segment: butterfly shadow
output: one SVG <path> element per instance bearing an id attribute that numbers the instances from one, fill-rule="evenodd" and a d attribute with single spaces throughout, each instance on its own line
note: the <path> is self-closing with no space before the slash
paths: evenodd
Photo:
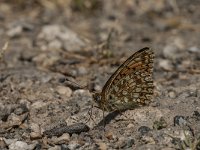
<path id="1" fill-rule="evenodd" d="M 125 111 L 126 110 L 121 111 L 117 110 L 112 112 L 111 112 L 104 117 L 94 128 L 95 129 L 97 129 L 101 127 L 104 127 L 108 124 L 119 115 L 123 114 L 121 113 Z"/>

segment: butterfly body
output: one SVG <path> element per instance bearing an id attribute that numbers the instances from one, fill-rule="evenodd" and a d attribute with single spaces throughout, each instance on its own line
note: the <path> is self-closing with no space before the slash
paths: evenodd
<path id="1" fill-rule="evenodd" d="M 108 80 L 104 86 L 102 90 L 102 92 L 96 93 L 93 95 L 94 99 L 98 105 L 99 108 L 106 111 L 125 110 L 129 109 L 133 109 L 139 106 L 148 105 L 151 101 L 153 93 L 153 87 L 154 89 L 153 82 L 152 74 L 153 72 L 153 59 L 154 57 L 153 50 L 149 48 L 143 48 L 135 53 L 126 60 L 114 73 Z"/>

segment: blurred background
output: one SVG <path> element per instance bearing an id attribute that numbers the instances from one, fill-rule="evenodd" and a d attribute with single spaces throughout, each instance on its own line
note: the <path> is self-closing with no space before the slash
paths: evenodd
<path id="1" fill-rule="evenodd" d="M 0 64 L 0 68 L 8 67 L 33 66 L 61 73 L 68 76 L 77 77 L 81 76 L 89 70 L 93 70 L 91 65 L 88 69 L 88 65 L 96 63 L 99 65 L 109 64 L 118 67 L 120 63 L 137 50 L 149 46 L 156 50 L 156 54 L 168 59 L 173 59 L 174 62 L 165 59 L 158 63 L 166 70 L 173 70 L 173 63 L 178 63 L 177 58 L 187 56 L 184 52 L 193 52 L 199 51 L 199 20 L 200 14 L 197 10 L 199 9 L 199 1 L 195 0 L 191 2 L 186 0 L 181 1 L 171 0 L 155 0 L 151 1 L 141 0 L 119 0 L 115 1 L 107 0 L 59 0 L 55 1 L 51 0 L 32 0 L 28 1 L 22 0 L 11 1 L 1 0 L 0 11 L 0 31 L 1 39 L 0 44 L 2 45 L 9 40 L 9 50 L 5 53 L 4 65 Z M 195 67 L 195 64 L 191 65 L 186 67 Z"/>

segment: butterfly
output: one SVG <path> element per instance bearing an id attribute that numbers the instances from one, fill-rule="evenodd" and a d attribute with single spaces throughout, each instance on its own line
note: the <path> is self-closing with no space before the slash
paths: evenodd
<path id="1" fill-rule="evenodd" d="M 144 48 L 138 51 L 131 56 L 116 70 L 108 80 L 104 86 L 101 92 L 96 92 L 93 94 L 93 98 L 96 103 L 101 110 L 111 112 L 109 111 L 114 111 L 118 110 L 120 111 L 124 110 L 133 109 L 140 106 L 148 105 L 151 101 L 153 94 L 154 85 L 153 84 L 153 67 L 154 53 L 152 49 L 147 47 Z"/>

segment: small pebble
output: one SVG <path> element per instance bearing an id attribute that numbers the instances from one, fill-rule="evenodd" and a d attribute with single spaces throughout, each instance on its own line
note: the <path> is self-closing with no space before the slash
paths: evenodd
<path id="1" fill-rule="evenodd" d="M 116 145 L 117 145 L 118 148 L 125 148 L 127 143 L 126 142 L 127 138 L 126 140 L 125 137 L 120 137 Z"/>
<path id="2" fill-rule="evenodd" d="M 168 95 L 169 95 L 170 98 L 176 98 L 177 97 L 175 92 L 173 91 L 169 91 Z"/>
<path id="3" fill-rule="evenodd" d="M 61 86 L 57 86 L 56 90 L 58 93 L 67 97 L 71 97 L 72 93 L 72 91 L 69 87 Z"/>
<path id="4" fill-rule="evenodd" d="M 85 95 L 89 96 L 90 94 L 88 90 L 81 89 L 77 89 L 79 90 L 74 91 L 73 95 L 76 96 L 81 96 Z"/>
<path id="5" fill-rule="evenodd" d="M 4 138 L 0 138 L 0 149 L 2 149 L 6 148 L 7 145 L 6 144 L 4 140 L 2 139 Z"/>
<path id="6" fill-rule="evenodd" d="M 127 148 L 133 147 L 132 146 L 135 142 L 133 138 L 128 138 L 127 144 L 126 147 Z"/>
<path id="7" fill-rule="evenodd" d="M 38 44 L 45 50 L 51 49 L 56 47 L 57 48 L 61 48 L 61 47 L 68 51 L 75 51 L 80 50 L 83 46 L 84 48 L 85 44 L 84 41 L 79 38 L 78 34 L 77 34 L 73 31 L 65 26 L 53 25 L 47 25 L 43 27 L 37 38 L 38 42 Z M 42 47 L 44 45 L 46 45 L 42 43 L 48 43 L 48 46 L 46 47 Z"/>
<path id="8" fill-rule="evenodd" d="M 98 145 L 99 146 L 98 149 L 101 150 L 107 150 L 107 145 L 105 143 L 99 142 Z"/>
<path id="9" fill-rule="evenodd" d="M 9 150 L 27 150 L 34 149 L 34 148 L 36 144 L 31 144 L 29 145 L 25 142 L 21 141 L 17 141 L 9 145 Z"/>
<path id="10" fill-rule="evenodd" d="M 187 92 L 189 93 L 189 97 L 197 97 L 197 92 L 199 92 L 195 89 L 191 89 Z"/>
<path id="11" fill-rule="evenodd" d="M 58 82 L 60 83 L 64 83 L 66 80 L 66 78 L 64 77 L 60 77 L 62 78 L 59 78 Z"/>
<path id="12" fill-rule="evenodd" d="M 167 71 L 172 71 L 174 67 L 173 66 L 171 62 L 172 61 L 162 59 L 159 63 L 159 67 Z"/>
<path id="13" fill-rule="evenodd" d="M 108 138 L 110 140 L 114 139 L 113 138 L 113 132 L 110 131 L 105 133 L 106 138 Z"/>
<path id="14" fill-rule="evenodd" d="M 37 143 L 34 149 L 35 150 L 41 150 L 42 146 L 41 144 Z"/>
<path id="15" fill-rule="evenodd" d="M 163 117 L 161 117 L 159 121 L 155 121 L 153 124 L 153 128 L 157 130 L 159 130 L 167 127 L 167 123 Z"/>
<path id="16" fill-rule="evenodd" d="M 40 133 L 36 132 L 31 132 L 30 135 L 30 139 L 33 140 L 39 139 L 43 137 L 42 136 Z"/>
<path id="17" fill-rule="evenodd" d="M 178 48 L 173 45 L 166 45 L 163 49 L 163 54 L 165 58 L 173 58 L 177 56 L 174 54 L 178 52 Z"/>
<path id="18" fill-rule="evenodd" d="M 182 125 L 186 125 L 187 123 L 187 121 L 186 121 L 184 116 L 175 116 L 174 119 L 174 126 L 178 125 L 181 126 Z"/>
<path id="19" fill-rule="evenodd" d="M 174 60 L 182 56 L 183 54 L 183 50 L 185 50 L 185 45 L 183 39 L 182 39 L 178 37 L 172 37 L 171 41 L 163 48 L 163 54 L 165 58 L 172 59 Z"/>
<path id="20" fill-rule="evenodd" d="M 198 111 L 194 111 L 193 116 L 197 118 L 198 121 L 200 121 L 200 113 Z"/>
<path id="21" fill-rule="evenodd" d="M 70 150 L 66 144 L 62 144 L 61 146 L 61 150 Z"/>
<path id="22" fill-rule="evenodd" d="M 70 141 L 68 145 L 68 148 L 71 150 L 75 150 L 79 148 L 81 146 L 75 141 Z"/>
<path id="23" fill-rule="evenodd" d="M 12 38 L 15 37 L 16 37 L 22 34 L 23 29 L 22 26 L 16 26 L 8 30 L 7 35 Z"/>
<path id="24" fill-rule="evenodd" d="M 134 124 L 131 123 L 127 125 L 127 128 L 134 128 L 135 127 Z"/>
<path id="25" fill-rule="evenodd" d="M 58 145 L 62 144 L 67 143 L 70 141 L 70 135 L 68 133 L 64 133 L 63 135 L 57 138 L 56 136 L 53 140 L 53 143 Z"/>
<path id="26" fill-rule="evenodd" d="M 32 132 L 30 133 L 30 137 L 32 140 L 41 138 L 42 137 L 40 128 L 38 124 L 34 123 L 33 123 L 30 125 L 31 127 Z"/>
<path id="27" fill-rule="evenodd" d="M 9 145 L 16 142 L 18 140 L 16 139 L 7 139 L 5 138 L 3 139 L 6 144 Z"/>
<path id="28" fill-rule="evenodd" d="M 152 130 L 148 127 L 146 126 L 142 126 L 140 127 L 139 127 L 138 131 L 142 134 L 140 135 L 145 135 L 146 134 L 150 131 Z"/>
<path id="29" fill-rule="evenodd" d="M 47 106 L 47 103 L 41 101 L 37 101 L 35 102 L 31 105 L 32 110 L 33 109 L 39 109 L 45 106 Z"/>
<path id="30" fill-rule="evenodd" d="M 189 48 L 188 51 L 191 52 L 200 52 L 200 50 L 197 46 L 193 46 Z"/>
<path id="31" fill-rule="evenodd" d="M 21 116 L 20 118 L 19 116 L 14 114 L 15 113 L 11 113 L 11 114 L 8 118 L 9 125 L 10 127 L 13 126 L 19 126 L 22 122 Z"/>
<path id="32" fill-rule="evenodd" d="M 82 66 L 78 67 L 78 75 L 81 76 L 86 75 L 88 72 L 86 68 Z"/>
<path id="33" fill-rule="evenodd" d="M 28 112 L 28 109 L 26 105 L 25 104 L 21 104 L 19 107 L 14 110 L 14 112 L 16 115 L 20 115 L 24 113 Z"/>
<path id="34" fill-rule="evenodd" d="M 54 40 L 48 44 L 48 47 L 52 49 L 61 49 L 62 48 L 62 44 L 61 41 L 60 41 L 56 39 Z"/>
<path id="35" fill-rule="evenodd" d="M 48 148 L 48 150 L 60 150 L 60 147 L 56 145 L 56 146 Z"/>

